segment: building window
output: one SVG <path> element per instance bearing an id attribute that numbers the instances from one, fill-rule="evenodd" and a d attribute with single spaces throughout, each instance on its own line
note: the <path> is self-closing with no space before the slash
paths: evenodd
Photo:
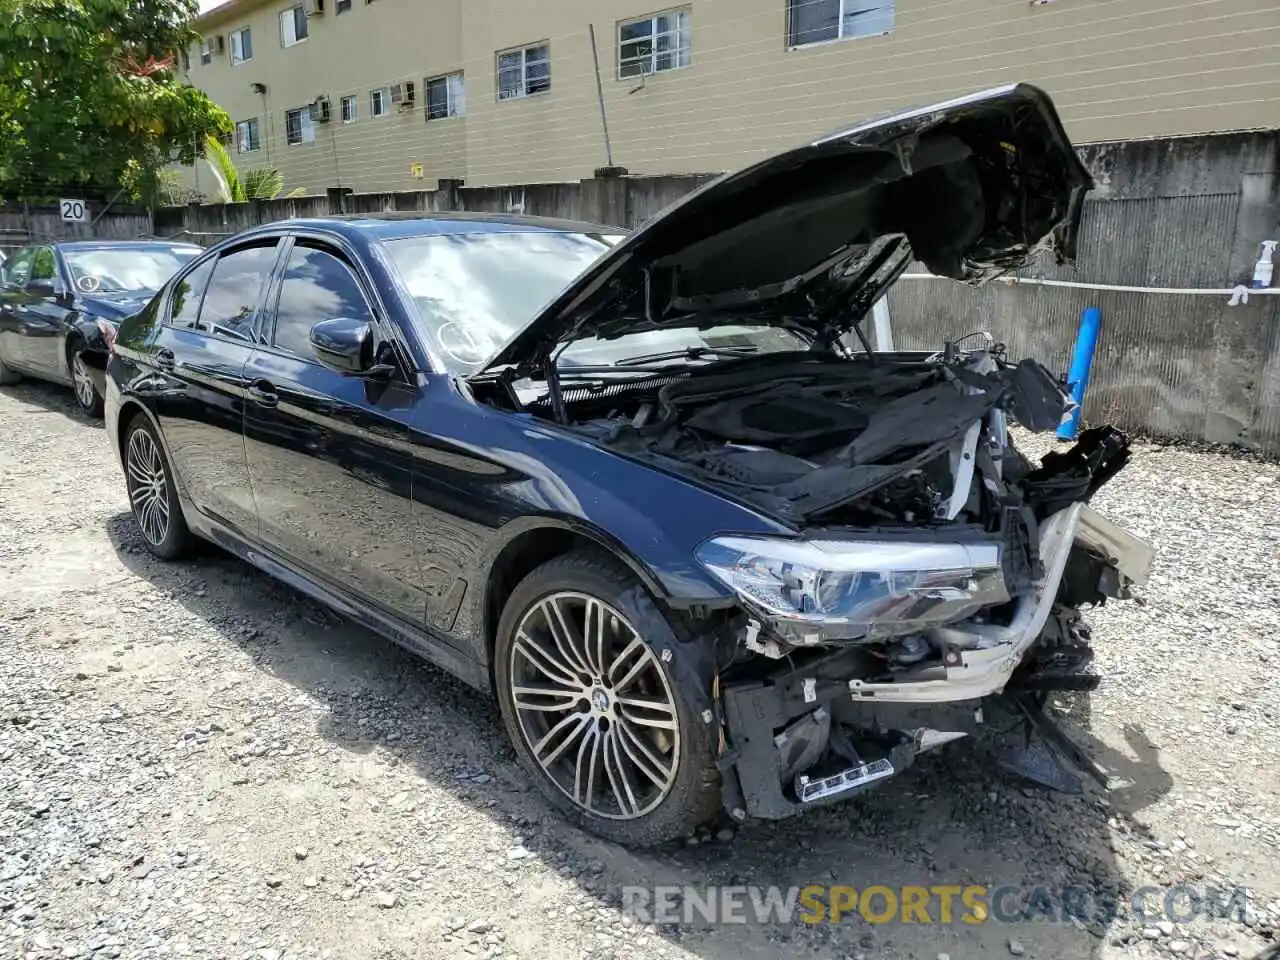
<path id="1" fill-rule="evenodd" d="M 551 86 L 548 42 L 497 54 L 498 100 L 507 100 L 550 91 Z"/>
<path id="2" fill-rule="evenodd" d="M 200 43 L 200 64 L 205 65 L 211 64 L 212 59 L 212 44 L 210 40 L 206 39 L 202 39 Z"/>
<path id="3" fill-rule="evenodd" d="M 618 74 L 620 78 L 643 75 L 687 66 L 690 61 L 689 10 L 682 9 L 669 11 L 640 19 L 622 22 L 618 27 Z"/>
<path id="4" fill-rule="evenodd" d="M 283 47 L 290 47 L 306 39 L 308 35 L 308 18 L 302 3 L 280 12 L 280 26 L 281 42 Z"/>
<path id="5" fill-rule="evenodd" d="M 349 95 L 341 97 L 341 118 L 343 123 L 348 124 L 356 122 L 358 118 L 358 98 L 354 95 Z"/>
<path id="6" fill-rule="evenodd" d="M 242 63 L 252 59 L 253 54 L 252 50 L 251 33 L 249 26 L 230 33 L 231 61 L 233 65 Z"/>
<path id="7" fill-rule="evenodd" d="M 315 138 L 315 131 L 313 121 L 311 120 L 309 107 L 286 110 L 286 142 L 290 145 L 313 142 Z"/>
<path id="8" fill-rule="evenodd" d="M 894 23 L 894 0 L 788 0 L 788 45 L 794 47 L 840 39 L 886 35 L 892 32 Z"/>
<path id="9" fill-rule="evenodd" d="M 383 117 L 387 116 L 390 111 L 390 89 L 386 87 L 370 90 L 371 116 L 375 118 Z"/>
<path id="10" fill-rule="evenodd" d="M 463 80 L 463 74 L 461 72 L 426 80 L 427 120 L 441 119 L 465 115 L 465 98 Z"/>
<path id="11" fill-rule="evenodd" d="M 259 123 L 257 117 L 237 122 L 235 128 L 235 143 L 237 152 L 242 154 L 255 151 L 260 148 Z"/>
<path id="12" fill-rule="evenodd" d="M 342 14 L 350 11 L 352 5 L 351 0 L 336 0 L 335 9 L 336 14 Z"/>

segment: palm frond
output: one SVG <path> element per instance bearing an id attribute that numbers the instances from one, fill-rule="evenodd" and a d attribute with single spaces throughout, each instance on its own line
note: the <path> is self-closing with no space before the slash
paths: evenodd
<path id="1" fill-rule="evenodd" d="M 242 202 L 246 199 L 243 185 L 240 176 L 225 145 L 214 136 L 210 135 L 206 140 L 206 162 L 217 183 L 219 196 L 222 202 Z"/>
<path id="2" fill-rule="evenodd" d="M 264 199 L 276 199 L 284 189 L 283 174 L 278 169 L 265 167 L 251 169 L 244 172 L 241 179 L 245 200 Z"/>

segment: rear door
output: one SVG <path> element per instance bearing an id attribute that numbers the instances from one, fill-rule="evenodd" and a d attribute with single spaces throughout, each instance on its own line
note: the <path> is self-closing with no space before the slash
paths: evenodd
<path id="1" fill-rule="evenodd" d="M 52 298 L 36 296 L 27 290 L 27 284 L 34 280 L 48 280 L 63 288 L 52 246 L 42 245 L 27 248 L 19 252 L 7 274 L 9 281 L 5 284 L 3 298 L 3 314 L 0 318 L 0 355 L 9 364 L 28 373 L 55 380 L 66 380 L 60 359 L 68 307 Z"/>
<path id="2" fill-rule="evenodd" d="M 315 578 L 331 583 L 414 625 L 421 625 L 425 608 L 419 565 L 419 538 L 412 522 L 412 452 L 406 420 L 420 392 L 403 370 L 387 381 L 340 373 L 321 365 L 310 347 L 309 330 L 318 321 L 343 317 L 357 318 L 385 331 L 373 307 L 372 287 L 351 256 L 327 240 L 297 237 L 288 249 L 264 332 L 267 343 L 253 352 L 247 365 L 246 448 L 263 545 Z"/>
<path id="3" fill-rule="evenodd" d="M 22 316 L 20 348 L 23 366 L 30 371 L 48 379 L 70 381 L 70 371 L 64 356 L 65 340 L 70 312 L 69 288 L 60 268 L 55 250 L 50 246 L 36 247 L 30 279 L 52 282 L 60 293 L 55 296 L 27 296 Z"/>
<path id="4" fill-rule="evenodd" d="M 257 513 L 249 480 L 243 436 L 244 409 L 247 392 L 245 366 L 254 349 L 264 299 L 277 260 L 279 237 L 267 237 L 225 249 L 213 259 L 197 260 L 181 277 L 172 296 L 167 320 L 156 340 L 151 363 L 163 387 L 150 391 L 174 468 L 196 509 L 241 537 L 252 540 L 257 536 Z"/>

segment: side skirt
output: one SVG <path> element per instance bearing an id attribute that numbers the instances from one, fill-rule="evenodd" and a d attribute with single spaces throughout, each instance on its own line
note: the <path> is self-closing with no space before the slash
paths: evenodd
<path id="1" fill-rule="evenodd" d="M 332 584 L 320 581 L 200 513 L 187 502 L 183 502 L 183 512 L 190 528 L 201 536 L 272 577 L 451 674 L 471 686 L 486 693 L 491 691 L 488 673 L 484 666 L 474 659 L 460 655 L 454 647 L 423 628 L 386 613 Z"/>

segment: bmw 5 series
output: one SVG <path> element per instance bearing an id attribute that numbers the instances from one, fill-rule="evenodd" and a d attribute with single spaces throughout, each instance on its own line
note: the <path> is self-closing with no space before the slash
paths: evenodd
<path id="1" fill-rule="evenodd" d="M 872 352 L 862 326 L 872 306 L 915 259 L 936 275 L 975 284 L 1027 263 L 1038 248 L 1071 258 L 1084 195 L 1091 185 L 1045 93 L 1017 84 L 856 126 L 713 181 L 633 233 L 577 222 L 471 214 L 290 220 L 242 232 L 191 261 L 113 338 L 105 412 L 141 537 L 156 556 L 176 560 L 203 538 L 496 696 L 510 741 L 542 793 L 570 818 L 610 840 L 641 845 L 681 836 L 711 817 L 780 818 L 847 798 L 892 778 L 924 751 L 982 730 L 995 709 L 1010 709 L 1053 744 L 1064 786 L 1089 762 L 1042 710 L 1049 691 L 1090 689 L 1098 682 L 1081 608 L 1126 595 L 1148 569 L 1152 550 L 1087 506 L 1094 492 L 1125 465 L 1127 439 L 1106 425 L 1086 430 L 1075 447 L 1033 464 L 1015 448 L 1009 429 L 1052 430 L 1072 408 L 1060 382 L 1034 359 L 1012 360 L 998 344 L 957 340 L 922 353 Z"/>

